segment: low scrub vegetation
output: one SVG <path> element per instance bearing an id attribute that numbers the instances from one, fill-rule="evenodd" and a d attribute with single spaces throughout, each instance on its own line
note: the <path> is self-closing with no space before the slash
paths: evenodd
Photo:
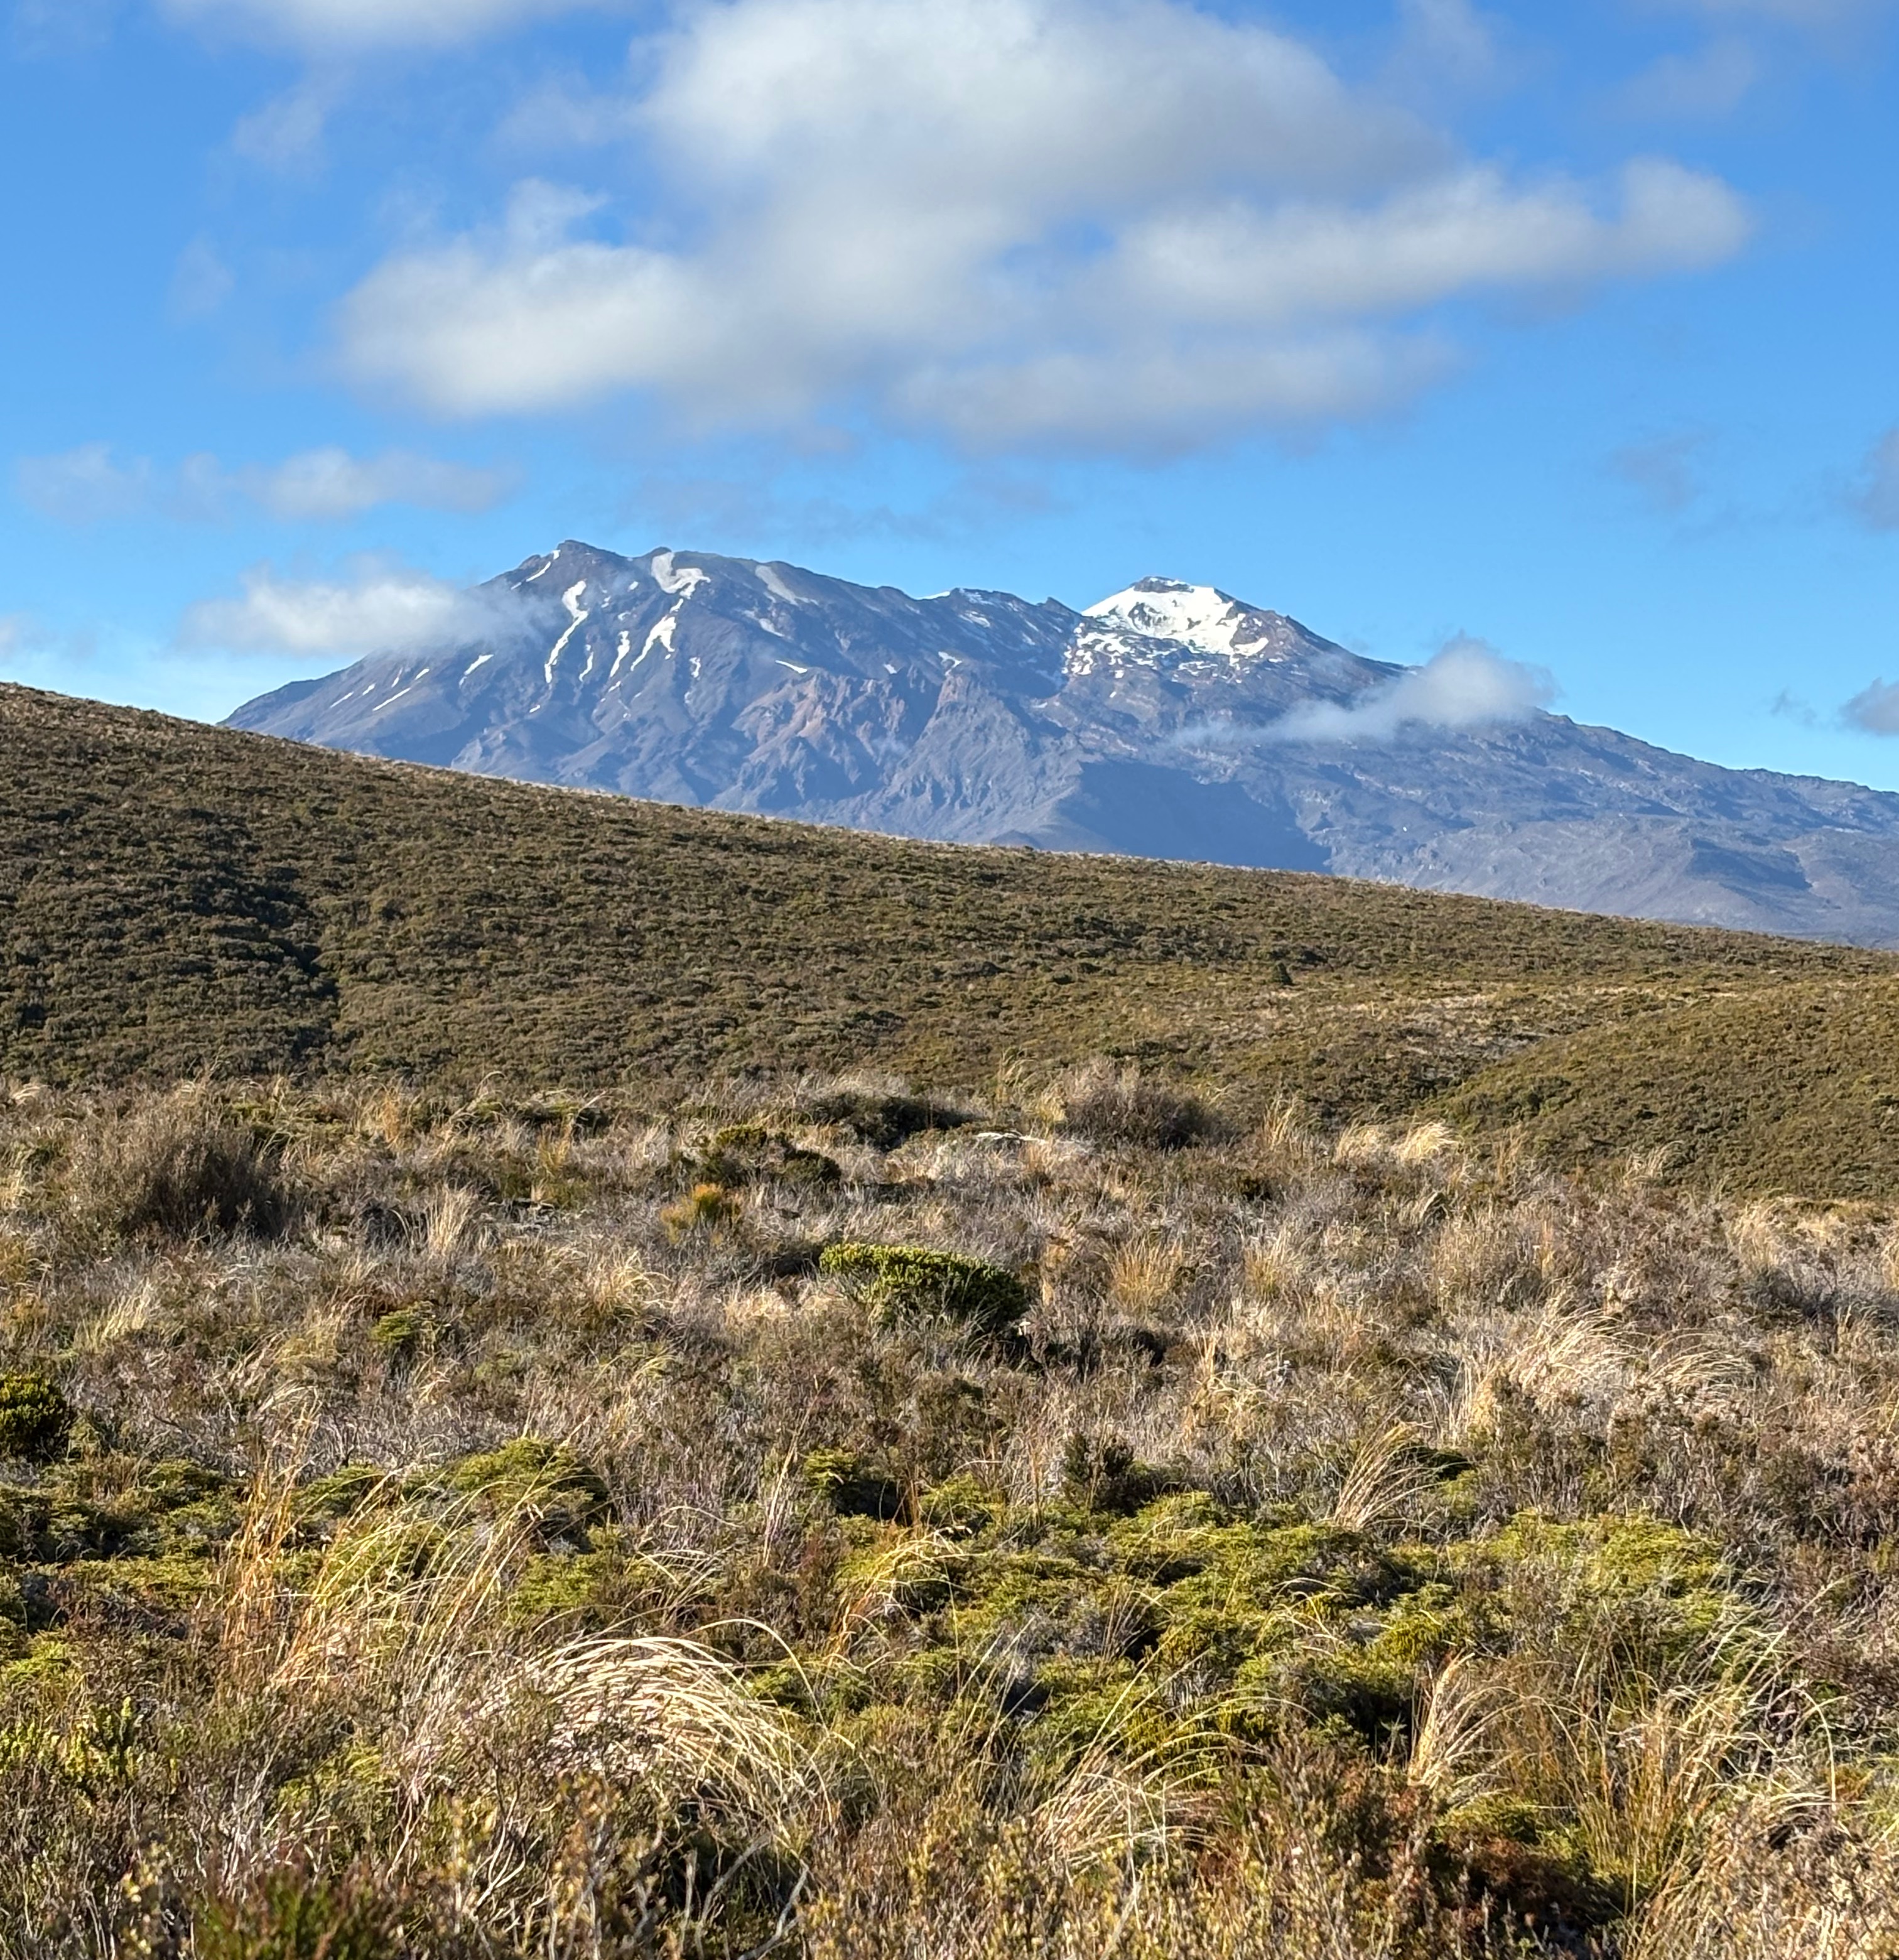
<path id="1" fill-rule="evenodd" d="M 409 1075 L 472 1096 L 486 1081 L 523 1094 L 547 1081 L 680 1106 L 714 1074 L 876 1066 L 912 1077 L 913 1091 L 877 1099 L 841 1087 L 809 1122 L 881 1150 L 973 1113 L 945 1090 L 981 1083 L 1056 1134 L 1106 1148 L 1202 1147 L 1295 1092 L 1325 1125 L 1446 1118 L 1474 1135 L 1522 1128 L 1552 1161 L 1592 1163 L 1659 1147 L 1678 1179 L 1732 1190 L 1875 1198 L 1899 1186 L 1899 961 L 1894 954 L 1566 912 L 1339 879 L 1048 852 L 937 845 L 397 765 L 0 686 L 0 1073 L 68 1087 L 282 1071 L 304 1083 Z M 194 1230 L 207 1201 L 267 1238 L 283 1198 L 272 1142 L 235 1119 L 221 1131 L 179 1131 L 173 1149 L 102 1127 L 71 1190 L 101 1229 Z M 708 1187 L 826 1175 L 823 1157 L 749 1112 L 691 1141 Z M 128 1124 L 177 1124 L 178 1110 L 130 1112 Z M 135 1184 L 118 1178 L 120 1152 L 142 1166 Z"/>
<path id="2" fill-rule="evenodd" d="M 1589 1188 L 1431 1125 L 1318 1131 L 1290 1108 L 1242 1120 L 1118 1065 L 947 1106 L 872 1076 L 715 1082 L 654 1099 L 199 1083 L 160 1095 L 0 1094 L 0 1956 L 200 1955 L 201 1960 L 800 1954 L 823 1960 L 1215 1955 L 1249 1960 L 1436 1960 L 1439 1955 L 1874 1960 L 1899 1948 L 1899 1218 L 1884 1208 L 1720 1201 L 1627 1175 Z"/>

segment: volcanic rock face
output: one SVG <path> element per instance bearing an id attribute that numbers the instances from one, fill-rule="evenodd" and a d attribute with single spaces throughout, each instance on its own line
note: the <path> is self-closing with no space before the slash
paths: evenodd
<path id="1" fill-rule="evenodd" d="M 495 775 L 920 836 L 1320 870 L 1557 905 L 1899 945 L 1899 796 L 1825 781 L 1723 769 L 1527 707 L 1487 721 L 1395 714 L 1408 670 L 1356 657 L 1287 618 L 1204 587 L 1150 578 L 1080 612 L 1000 593 L 961 590 L 921 600 L 778 565 L 663 549 L 631 560 L 571 542 L 479 589 L 485 628 L 465 644 L 367 660 L 249 702 L 229 725 L 345 749 Z"/>

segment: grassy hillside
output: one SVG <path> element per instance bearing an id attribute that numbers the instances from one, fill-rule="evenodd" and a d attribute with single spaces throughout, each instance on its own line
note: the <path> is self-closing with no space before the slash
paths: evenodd
<path id="1" fill-rule="evenodd" d="M 1102 1052 L 1200 1076 L 1245 1106 L 1294 1092 L 1324 1118 L 1398 1114 L 1463 1089 L 1462 1110 L 1487 1120 L 1528 1114 L 1558 1149 L 1672 1138 L 1682 1165 L 1862 1192 L 1899 1173 L 1899 1135 L 1876 1125 L 1831 1142 L 1825 1117 L 1792 1153 L 1761 1154 L 1774 1106 L 1756 1096 L 1732 1052 L 1725 1074 L 1665 1067 L 1675 1036 L 1754 1013 L 1795 983 L 1802 1001 L 1850 1002 L 1870 1053 L 1886 1017 L 1892 957 L 1743 935 L 1648 925 L 1309 877 L 923 845 L 485 781 L 361 759 L 10 687 L 0 714 L 0 1074 L 59 1083 L 288 1071 L 306 1079 L 380 1069 L 472 1086 L 483 1077 L 587 1089 L 738 1070 L 877 1063 L 940 1087 L 988 1085 L 1005 1065 L 1032 1074 Z M 1824 1016 L 1816 1039 L 1773 1057 L 1805 1108 L 1834 1065 Z M 1657 1055 L 1652 1122 L 1626 1109 L 1628 1056 Z M 1541 1090 L 1544 1055 L 1560 1057 L 1563 1115 Z"/>
<path id="2" fill-rule="evenodd" d="M 0 1960 L 1891 1960 L 1899 1951 L 1899 961 L 1296 876 L 934 847 L 475 781 L 0 689 Z"/>
<path id="3" fill-rule="evenodd" d="M 1860 978 L 1805 981 L 1710 998 L 1670 1011 L 1647 1013 L 1548 1042 L 1484 1071 L 1443 1100 L 1446 1113 L 1481 1128 L 1518 1129 L 1544 1155 L 1571 1163 L 1651 1152 L 1659 1168 L 1684 1169 L 1732 1188 L 1873 1197 L 1899 1196 L 1899 980 Z"/>

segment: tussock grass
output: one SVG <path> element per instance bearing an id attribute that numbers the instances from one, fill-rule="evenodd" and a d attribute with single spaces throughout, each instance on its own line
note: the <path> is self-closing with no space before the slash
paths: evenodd
<path id="1" fill-rule="evenodd" d="M 1639 1176 L 1592 1186 L 1427 1123 L 1325 1130 L 1286 1105 L 1190 1141 L 1077 1133 L 1025 1077 L 1009 1098 L 940 1109 L 886 1076 L 695 1084 L 676 1099 L 202 1082 L 143 1095 L 38 1092 L 0 1105 L 0 1402 L 59 1416 L 0 1470 L 0 1955 L 807 1955 L 824 1960 L 1128 1955 L 1291 1959 L 1890 1954 L 1899 1935 L 1894 1561 L 1899 1555 L 1899 1293 L 1885 1209 L 1722 1200 Z M 94 1166 L 170 1163 L 175 1137 L 247 1137 L 285 1202 L 269 1233 L 196 1204 L 163 1227 L 103 1215 Z M 717 1217 L 681 1230 L 677 1208 L 715 1147 L 731 1166 Z M 978 1281 L 1006 1301 L 1006 1338 L 951 1295 Z"/>

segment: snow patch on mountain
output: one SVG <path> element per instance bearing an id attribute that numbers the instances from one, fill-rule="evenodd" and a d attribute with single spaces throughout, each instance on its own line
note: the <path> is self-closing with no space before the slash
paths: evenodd
<path id="1" fill-rule="evenodd" d="M 1249 633 L 1253 609 L 1213 587 L 1150 577 L 1083 609 L 1086 618 L 1113 622 L 1141 637 L 1181 643 L 1209 654 L 1231 656 L 1242 638 L 1258 638 L 1257 631 Z"/>

